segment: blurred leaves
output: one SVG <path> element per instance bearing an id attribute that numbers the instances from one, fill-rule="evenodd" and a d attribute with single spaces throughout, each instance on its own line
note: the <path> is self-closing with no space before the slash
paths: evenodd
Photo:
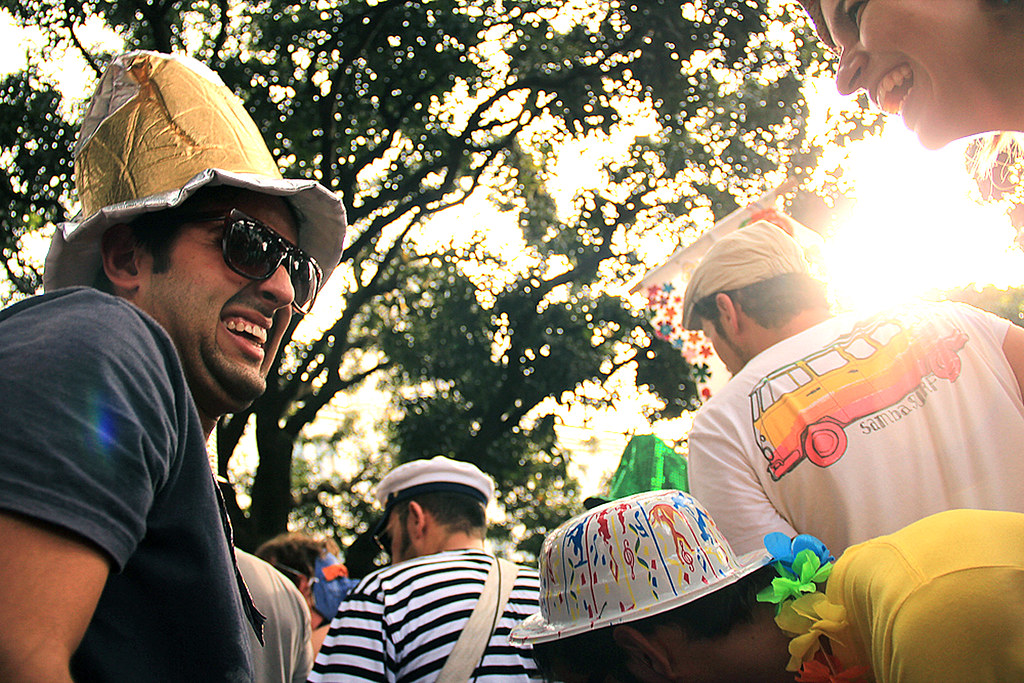
<path id="1" fill-rule="evenodd" d="M 369 486 L 385 464 L 442 453 L 475 462 L 498 479 L 506 519 L 494 532 L 532 553 L 546 531 L 576 509 L 577 486 L 553 431 L 560 408 L 577 404 L 614 408 L 619 394 L 607 387 L 620 372 L 635 372 L 637 384 L 660 400 L 650 417 L 672 417 L 695 406 L 694 368 L 648 332 L 642 312 L 622 294 L 646 269 L 637 246 L 651 238 L 679 245 L 786 174 L 812 167 L 819 149 L 805 138 L 801 72 L 828 68 L 805 23 L 782 11 L 775 17 L 754 1 L 692 2 L 437 0 L 195 2 L 2 0 L 0 6 L 45 33 L 49 44 L 79 51 L 97 68 L 107 56 L 81 42 L 87 20 L 113 27 L 129 47 L 186 52 L 213 66 L 246 103 L 286 175 L 317 179 L 344 198 L 351 224 L 342 263 L 331 280 L 344 291 L 335 316 L 316 333 L 293 340 L 274 366 L 267 393 L 247 411 L 223 419 L 216 434 L 220 473 L 226 474 L 248 428 L 255 436 L 258 459 L 247 508 L 229 500 L 239 540 L 249 546 L 284 529 L 291 514 L 347 537 L 365 527 Z M 18 280 L 17 239 L 22 232 L 59 220 L 70 205 L 71 126 L 60 118 L 58 94 L 28 72 L 5 80 L 3 105 L 10 113 L 0 124 L 6 207 L 2 245 L 9 278 L 26 292 L 38 286 L 37 273 Z M 383 444 L 354 440 L 349 424 L 326 430 L 318 418 L 356 392 L 378 385 L 395 398 L 380 417 Z M 427 239 L 426 225 L 441 212 L 481 196 L 514 220 L 501 249 L 487 217 L 457 240 Z M 568 176 L 559 154 L 571 143 L 588 147 L 623 139 L 627 142 L 600 164 L 595 181 Z M 349 475 L 320 465 L 343 452 Z"/>

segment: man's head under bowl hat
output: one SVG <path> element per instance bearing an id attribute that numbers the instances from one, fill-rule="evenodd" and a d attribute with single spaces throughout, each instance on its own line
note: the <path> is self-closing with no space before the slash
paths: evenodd
<path id="1" fill-rule="evenodd" d="M 93 285 L 101 268 L 100 241 L 105 231 L 113 225 L 130 223 L 145 214 L 179 207 L 202 187 L 222 185 L 286 199 L 298 221 L 298 247 L 317 262 L 326 279 L 340 261 L 346 226 L 345 210 L 338 196 L 315 181 L 283 178 L 256 125 L 240 101 L 211 69 L 190 57 L 135 50 L 115 58 L 103 74 L 85 116 L 74 153 L 76 186 L 82 209 L 72 221 L 58 225 L 45 261 L 44 288 L 48 291 L 72 285 Z"/>

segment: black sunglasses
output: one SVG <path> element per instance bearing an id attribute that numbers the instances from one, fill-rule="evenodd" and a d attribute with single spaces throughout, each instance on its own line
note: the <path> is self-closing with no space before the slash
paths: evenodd
<path id="1" fill-rule="evenodd" d="M 236 209 L 226 213 L 200 213 L 175 216 L 183 222 L 223 221 L 222 253 L 225 263 L 236 273 L 252 280 L 261 281 L 269 279 L 283 263 L 287 262 L 287 269 L 294 292 L 293 309 L 300 314 L 308 313 L 314 302 L 323 279 L 322 270 L 314 259 L 287 241 L 265 223 L 251 217 Z"/>

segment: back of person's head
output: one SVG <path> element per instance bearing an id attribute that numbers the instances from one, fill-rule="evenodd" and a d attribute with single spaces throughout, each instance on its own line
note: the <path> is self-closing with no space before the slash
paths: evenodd
<path id="1" fill-rule="evenodd" d="M 173 238 L 173 231 L 159 220 L 145 221 L 142 217 L 179 208 L 203 188 L 225 186 L 285 199 L 298 225 L 298 247 L 317 262 L 326 280 L 340 261 L 346 226 L 345 211 L 338 197 L 316 181 L 283 179 L 256 125 L 240 101 L 211 69 L 188 56 L 137 50 L 117 56 L 105 70 L 88 107 L 74 152 L 76 190 L 83 209 L 73 220 L 57 226 L 46 259 L 43 284 L 47 292 L 65 286 L 93 285 L 101 268 L 100 245 L 104 233 L 115 225 L 131 225 L 138 237 L 152 229 L 171 233 L 152 237 L 158 245 Z"/>
<path id="2" fill-rule="evenodd" d="M 339 555 L 338 545 L 331 538 L 315 538 L 309 535 L 295 532 L 289 532 L 274 537 L 260 545 L 253 554 L 276 567 L 283 567 L 310 577 L 314 576 L 315 567 L 318 560 L 325 558 L 328 554 Z"/>
<path id="3" fill-rule="evenodd" d="M 255 555 L 267 562 L 289 578 L 306 596 L 312 608 L 328 621 L 332 618 L 341 602 L 358 581 L 349 577 L 347 568 L 338 557 L 340 552 L 336 543 L 330 538 L 315 538 L 305 534 L 295 532 L 282 534 L 263 543 L 257 549 Z"/>
<path id="4" fill-rule="evenodd" d="M 713 245 L 693 271 L 687 285 L 683 302 L 683 325 L 688 329 L 701 329 L 703 321 L 718 323 L 717 293 L 727 293 L 759 325 L 769 328 L 779 328 L 804 310 L 820 308 L 829 309 L 825 287 L 812 276 L 811 267 L 802 245 L 781 227 L 767 221 L 758 221 L 726 235 Z"/>
<path id="5" fill-rule="evenodd" d="M 375 490 L 375 497 L 385 512 L 372 530 L 375 534 L 384 529 L 391 514 L 396 512 L 404 524 L 410 501 L 414 501 L 431 514 L 435 521 L 455 532 L 461 531 L 482 538 L 486 531 L 486 506 L 494 496 L 494 482 L 491 477 L 471 463 L 451 459 L 444 456 L 436 456 L 429 459 L 419 459 L 396 467 L 381 480 Z"/>
<path id="6" fill-rule="evenodd" d="M 417 494 L 410 499 L 394 505 L 393 512 L 404 522 L 408 514 L 408 504 L 414 501 L 430 514 L 438 524 L 444 527 L 451 533 L 462 533 L 482 539 L 485 537 L 487 528 L 486 509 L 478 498 L 463 493 L 442 491 Z"/>
<path id="7" fill-rule="evenodd" d="M 738 625 L 752 622 L 755 610 L 771 609 L 757 600 L 757 593 L 767 587 L 777 575 L 773 567 L 766 565 L 732 583 L 682 606 L 627 623 L 642 633 L 650 634 L 660 626 L 671 625 L 678 626 L 689 640 L 711 640 L 726 636 Z M 606 681 L 606 675 L 621 683 L 633 683 L 638 680 L 628 669 L 628 656 L 613 635 L 617 625 L 584 632 L 571 636 L 533 643 L 534 657 L 545 676 L 552 681 L 565 679 L 570 671 L 584 680 Z"/>
<path id="8" fill-rule="evenodd" d="M 825 286 L 810 275 L 801 272 L 781 275 L 736 289 L 713 293 L 695 302 L 692 314 L 699 328 L 701 319 L 714 325 L 719 334 L 725 334 L 721 328 L 720 313 L 716 300 L 717 293 L 723 293 L 729 296 L 740 309 L 760 326 L 769 329 L 777 329 L 785 326 L 802 312 L 812 310 L 829 310 L 829 303 Z"/>
<path id="9" fill-rule="evenodd" d="M 557 672 L 563 664 L 574 663 L 596 675 L 606 670 L 622 681 L 632 680 L 614 660 L 623 657 L 611 635 L 615 626 L 626 624 L 640 628 L 653 628 L 659 623 L 678 623 L 695 638 L 712 638 L 727 632 L 734 624 L 750 619 L 756 592 L 772 579 L 760 570 L 771 560 L 767 551 L 756 551 L 737 558 L 703 506 L 687 493 L 673 489 L 636 494 L 597 507 L 568 520 L 546 537 L 539 558 L 541 582 L 540 611 L 513 629 L 512 641 L 533 644 L 540 662 Z"/>
<path id="10" fill-rule="evenodd" d="M 778 574 L 771 565 L 764 565 L 751 574 L 691 602 L 671 610 L 657 613 L 646 619 L 633 622 L 633 626 L 642 631 L 648 631 L 661 624 L 673 624 L 681 627 L 689 639 L 712 639 L 725 636 L 737 625 L 751 622 L 755 610 L 765 606 L 757 600 L 757 594 L 770 584 Z"/>

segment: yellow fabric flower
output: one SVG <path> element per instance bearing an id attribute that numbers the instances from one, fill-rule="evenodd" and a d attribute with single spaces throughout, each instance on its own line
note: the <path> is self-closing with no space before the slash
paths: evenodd
<path id="1" fill-rule="evenodd" d="M 843 606 L 832 603 L 821 592 L 815 592 L 784 603 L 775 619 L 776 623 L 782 630 L 795 636 L 790 642 L 789 649 L 791 657 L 787 667 L 787 671 L 798 671 L 803 663 L 811 659 L 820 649 L 819 636 L 824 635 L 838 642 L 843 642 L 837 637 L 847 629 L 846 612 Z"/>

